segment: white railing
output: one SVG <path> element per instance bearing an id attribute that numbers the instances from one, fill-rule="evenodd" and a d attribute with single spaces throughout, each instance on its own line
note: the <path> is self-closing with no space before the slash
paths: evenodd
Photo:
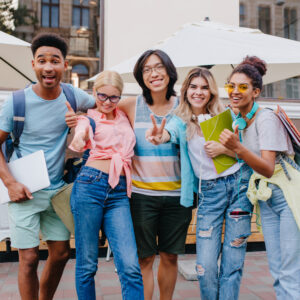
<path id="1" fill-rule="evenodd" d="M 278 105 L 284 109 L 288 116 L 292 119 L 300 119 L 300 99 L 298 100 L 292 99 L 294 100 L 285 100 L 269 99 L 265 98 L 265 99 L 258 100 L 259 105 L 260 105 L 263 107 L 268 107 L 274 110 L 276 110 Z"/>

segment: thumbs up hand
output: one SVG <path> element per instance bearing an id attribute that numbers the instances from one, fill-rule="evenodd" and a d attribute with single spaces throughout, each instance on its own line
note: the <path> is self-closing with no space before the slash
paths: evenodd
<path id="1" fill-rule="evenodd" d="M 77 116 L 71 106 L 69 102 L 67 101 L 66 100 L 66 105 L 68 110 L 66 114 L 65 115 L 65 121 L 68 127 L 71 128 L 76 127 L 77 123 Z"/>
<path id="2" fill-rule="evenodd" d="M 234 129 L 234 132 L 231 131 L 227 129 L 224 129 L 222 133 L 220 134 L 219 139 L 220 143 L 230 150 L 236 153 L 240 152 L 238 151 L 241 147 L 242 146 L 240 142 L 239 137 L 238 127 L 237 125 Z"/>

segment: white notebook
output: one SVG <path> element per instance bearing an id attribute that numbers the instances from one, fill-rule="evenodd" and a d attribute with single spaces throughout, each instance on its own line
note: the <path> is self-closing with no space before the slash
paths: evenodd
<path id="1" fill-rule="evenodd" d="M 11 162 L 7 164 L 9 169 L 11 173 L 17 181 L 25 185 L 32 193 L 50 186 L 50 182 L 47 168 L 43 149 L 33 153 Z M 6 188 L 1 179 L 0 180 L 0 203 L 5 203 L 10 201 L 7 188 Z"/>

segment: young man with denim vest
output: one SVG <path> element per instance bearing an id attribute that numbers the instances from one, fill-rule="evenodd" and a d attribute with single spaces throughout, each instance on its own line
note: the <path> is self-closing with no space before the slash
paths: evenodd
<path id="1" fill-rule="evenodd" d="M 38 150 L 44 150 L 45 157 L 51 184 L 49 187 L 31 194 L 28 188 L 14 178 L 8 170 L 2 151 L 0 149 L 0 177 L 7 188 L 11 201 L 9 205 L 9 211 L 12 246 L 19 249 L 19 270 L 18 279 L 19 289 L 22 300 L 41 300 L 52 299 L 56 290 L 70 253 L 69 242 L 69 232 L 56 214 L 51 204 L 51 197 L 65 184 L 62 179 L 67 135 L 68 128 L 65 122 L 65 115 L 68 111 L 66 104 L 67 100 L 60 85 L 63 73 L 67 68 L 68 64 L 66 60 L 67 44 L 59 35 L 44 33 L 34 38 L 32 45 L 33 58 L 32 65 L 37 77 L 37 83 L 25 88 L 25 117 L 24 128 L 18 147 L 23 157 Z M 13 100 L 10 96 L 4 104 L 0 116 L 0 145 L 4 142 L 13 128 Z M 78 110 L 87 110 L 95 105 L 95 99 L 81 90 L 70 86 L 73 90 Z M 40 279 L 38 279 L 37 270 L 39 259 L 39 234 L 40 230 L 43 238 L 47 243 L 49 255 Z M 18 159 L 14 150 L 11 160 Z"/>

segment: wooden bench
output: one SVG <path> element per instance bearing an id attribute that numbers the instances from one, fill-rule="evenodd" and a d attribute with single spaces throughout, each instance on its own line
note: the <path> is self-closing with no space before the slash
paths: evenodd
<path id="1" fill-rule="evenodd" d="M 253 215 L 251 222 L 251 229 L 252 233 L 248 240 L 248 242 L 264 242 L 263 235 L 257 230 L 256 225 L 256 215 Z M 194 216 L 196 209 L 194 209 L 193 212 L 193 216 L 190 226 L 189 224 L 188 234 L 186 240 L 186 244 L 195 244 L 196 242 L 196 222 L 193 226 Z M 1 243 L 0 241 L 0 252 L 4 252 L 7 251 L 6 241 L 2 241 Z M 41 240 L 40 245 L 40 250 L 44 250 L 48 248 L 47 247 L 46 243 Z M 71 237 L 70 242 L 71 248 L 75 249 L 75 242 L 74 237 Z M 11 247 L 11 251 L 17 251 L 17 249 Z M 99 247 L 107 247 L 107 240 L 105 244 L 105 245 Z"/>

